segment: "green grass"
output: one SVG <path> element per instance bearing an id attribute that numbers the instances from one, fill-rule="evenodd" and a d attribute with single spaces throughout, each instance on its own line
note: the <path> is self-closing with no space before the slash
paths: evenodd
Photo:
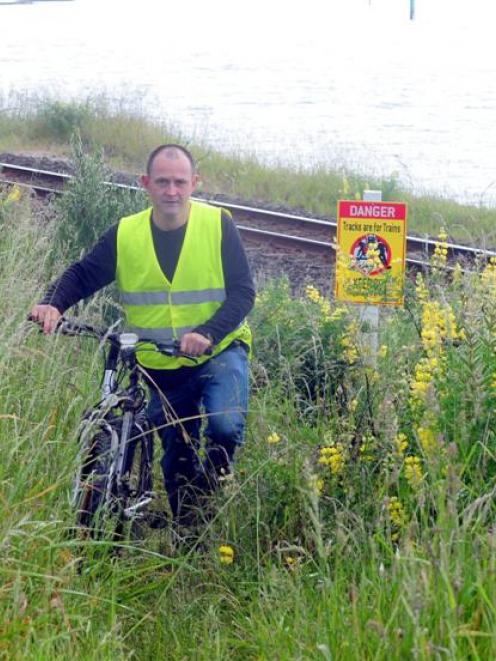
<path id="1" fill-rule="evenodd" d="M 89 97 L 82 102 L 64 102 L 52 99 L 12 94 L 0 99 L 0 150 L 32 152 L 63 156 L 71 156 L 71 135 L 78 130 L 86 150 L 102 149 L 105 162 L 113 167 L 138 173 L 142 171 L 148 154 L 158 144 L 169 141 L 180 142 L 190 147 L 199 161 L 202 180 L 200 191 L 206 194 L 223 194 L 252 201 L 277 205 L 326 217 L 335 217 L 337 199 L 361 198 L 365 188 L 381 188 L 385 200 L 406 201 L 409 206 L 409 230 L 413 233 L 436 235 L 442 226 L 454 240 L 490 247 L 495 245 L 494 229 L 496 218 L 496 209 L 482 206 L 458 204 L 442 195 L 428 195 L 400 186 L 394 173 L 382 179 L 351 171 L 341 165 L 316 165 L 310 168 L 266 165 L 256 158 L 242 155 L 235 150 L 230 153 L 220 152 L 209 146 L 206 135 L 192 139 L 175 126 L 148 119 L 144 109 L 124 100 L 118 104 L 102 96 Z"/>
<path id="2" fill-rule="evenodd" d="M 68 221 L 67 209 L 55 208 L 41 226 L 28 196 L 13 201 L 6 190 L 0 192 L 0 295 L 3 302 L 0 347 L 0 658 L 11 659 L 388 659 L 489 659 L 496 655 L 495 491 L 496 487 L 496 265 L 482 266 L 480 273 L 449 276 L 439 267 L 417 291 L 409 284 L 405 309 L 383 311 L 377 369 L 371 366 L 354 307 L 338 306 L 315 294 L 293 299 L 285 282 L 274 282 L 260 292 L 251 321 L 256 337 L 249 432 L 233 478 L 218 497 L 216 519 L 204 528 L 202 552 L 177 547 L 168 531 L 146 531 L 141 537 L 122 540 L 117 557 L 106 541 L 77 542 L 71 534 L 73 515 L 68 498 L 77 461 L 76 432 L 79 415 L 96 397 L 99 378 L 99 353 L 89 340 L 42 336 L 24 320 L 31 306 L 67 260 L 67 244 L 60 241 L 57 226 Z M 80 310 L 85 319 L 98 322 L 110 302 L 105 292 Z M 218 547 L 225 543 L 234 549 L 233 565 L 220 563 Z M 407 457 L 418 461 L 418 480 L 407 471 Z M 419 397 L 413 397 L 413 384 L 427 384 Z M 437 367 L 428 370 L 423 358 L 437 358 Z M 398 448 L 399 433 L 403 433 L 408 447 Z"/>

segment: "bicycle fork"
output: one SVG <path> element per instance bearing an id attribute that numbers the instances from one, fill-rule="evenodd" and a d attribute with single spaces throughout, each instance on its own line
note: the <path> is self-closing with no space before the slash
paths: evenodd
<path id="1" fill-rule="evenodd" d="M 116 461 L 111 463 L 113 472 L 110 476 L 108 488 L 113 482 L 116 471 L 117 476 L 117 487 L 119 492 L 124 491 L 129 489 L 128 481 L 129 477 L 128 472 L 130 445 L 135 415 L 133 411 L 126 411 L 123 415 L 120 439 L 116 438 L 115 442 L 116 446 L 112 448 L 112 456 L 116 457 Z M 129 519 L 138 517 L 140 510 L 146 507 L 152 500 L 152 494 L 148 493 L 139 495 L 142 497 L 131 505 L 124 508 L 123 513 L 124 518 Z M 144 452 L 144 445 L 145 441 L 144 439 L 141 451 Z"/>

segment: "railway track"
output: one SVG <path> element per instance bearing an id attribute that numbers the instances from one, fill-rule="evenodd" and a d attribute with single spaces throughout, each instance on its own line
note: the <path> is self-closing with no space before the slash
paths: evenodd
<path id="1" fill-rule="evenodd" d="M 317 253 L 329 263 L 334 259 L 335 245 L 333 241 L 337 228 L 336 218 L 325 219 L 306 217 L 300 215 L 243 205 L 226 201 L 203 197 L 198 197 L 194 199 L 226 208 L 232 213 L 234 221 L 243 237 L 250 244 L 268 244 L 273 247 L 310 255 Z M 40 195 L 58 195 L 63 193 L 65 185 L 72 178 L 71 174 L 56 171 L 40 169 L 7 162 L 0 162 L 0 182 L 28 187 Z M 409 235 L 407 239 L 407 264 L 413 267 L 430 267 L 429 259 L 438 242 L 432 238 Z M 447 245 L 449 259 L 459 259 L 471 261 L 477 256 L 496 257 L 496 252 L 450 242 Z M 110 187 L 140 190 L 137 185 L 109 181 L 104 183 Z"/>

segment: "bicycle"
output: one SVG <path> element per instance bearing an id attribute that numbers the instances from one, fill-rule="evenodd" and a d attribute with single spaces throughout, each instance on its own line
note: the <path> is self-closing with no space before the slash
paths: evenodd
<path id="1" fill-rule="evenodd" d="M 143 350 L 145 345 L 168 356 L 184 356 L 195 361 L 193 357 L 181 352 L 179 341 L 160 342 L 139 338 L 137 334 L 112 332 L 112 328 L 100 329 L 73 319 L 61 318 L 56 330 L 60 334 L 92 337 L 109 348 L 104 354 L 104 369 L 100 400 L 90 409 L 83 414 L 78 434 L 79 444 L 79 461 L 72 494 L 72 504 L 76 511 L 76 528 L 88 536 L 100 536 L 109 532 L 115 538 L 121 537 L 125 522 L 143 517 L 145 510 L 154 497 L 152 473 L 153 451 L 153 434 L 146 416 L 147 398 L 136 355 L 138 350 Z"/>

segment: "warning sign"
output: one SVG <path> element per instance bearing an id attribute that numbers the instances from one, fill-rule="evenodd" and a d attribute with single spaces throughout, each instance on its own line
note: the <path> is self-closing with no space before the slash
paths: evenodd
<path id="1" fill-rule="evenodd" d="M 404 298 L 404 286 L 407 208 L 405 203 L 358 201 L 339 201 L 338 206 L 338 222 L 335 296 L 339 300 L 374 305 L 402 305 Z"/>

